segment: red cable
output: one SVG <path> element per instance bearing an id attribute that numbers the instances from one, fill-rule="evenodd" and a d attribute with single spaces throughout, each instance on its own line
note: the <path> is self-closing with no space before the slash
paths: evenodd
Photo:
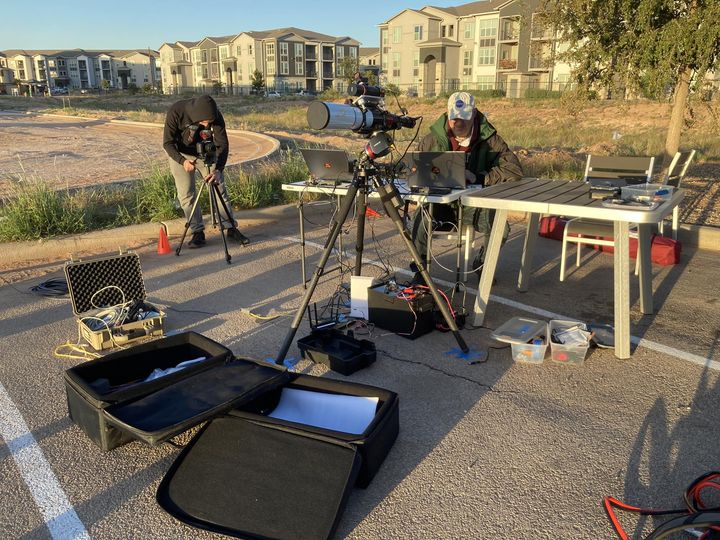
<path id="1" fill-rule="evenodd" d="M 618 508 L 625 511 L 638 513 L 642 515 L 691 514 L 695 514 L 701 511 L 713 510 L 718 511 L 720 507 L 708 508 L 701 498 L 701 492 L 705 489 L 711 489 L 720 491 L 720 483 L 715 480 L 720 480 L 720 472 L 712 471 L 701 476 L 692 482 L 684 494 L 687 509 L 671 510 L 657 510 L 632 506 L 607 495 L 602 501 L 607 514 L 616 533 L 621 540 L 629 540 L 628 535 L 623 529 L 613 509 Z M 709 535 L 711 531 L 720 531 L 720 525 L 708 527 L 699 540 L 705 540 Z"/>

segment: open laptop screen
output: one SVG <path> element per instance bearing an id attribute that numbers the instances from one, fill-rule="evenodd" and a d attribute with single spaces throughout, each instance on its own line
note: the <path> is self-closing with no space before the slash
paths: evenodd
<path id="1" fill-rule="evenodd" d="M 410 188 L 435 188 L 462 189 L 466 188 L 465 173 L 465 166 L 466 152 L 409 152 L 404 159 L 407 175 L 407 183 Z"/>
<path id="2" fill-rule="evenodd" d="M 349 161 L 346 152 L 342 150 L 314 149 L 301 149 L 301 152 L 310 172 L 310 178 L 316 180 L 339 181 L 348 181 L 352 180 L 352 173 L 350 172 Z"/>

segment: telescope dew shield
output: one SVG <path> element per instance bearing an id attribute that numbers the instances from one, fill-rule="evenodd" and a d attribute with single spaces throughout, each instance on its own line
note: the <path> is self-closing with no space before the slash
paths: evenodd
<path id="1" fill-rule="evenodd" d="M 364 126 L 373 124 L 374 118 L 371 111 L 364 111 L 357 107 L 340 104 L 315 101 L 308 106 L 307 115 L 308 125 L 313 129 L 319 130 L 326 129 L 347 129 L 355 131 L 362 129 Z"/>

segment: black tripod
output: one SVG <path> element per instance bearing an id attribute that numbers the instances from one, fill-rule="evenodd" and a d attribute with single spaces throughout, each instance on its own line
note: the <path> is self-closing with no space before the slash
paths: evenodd
<path id="1" fill-rule="evenodd" d="M 408 251 L 428 286 L 435 303 L 439 308 L 447 325 L 452 332 L 461 350 L 466 353 L 470 350 L 461 335 L 444 299 L 440 295 L 421 259 L 398 211 L 404 204 L 394 185 L 381 177 L 372 159 L 366 151 L 355 165 L 353 179 L 342 206 L 336 214 L 320 260 L 276 359 L 276 364 L 282 364 L 303 318 L 312 296 L 326 265 L 342 227 L 354 204 L 357 195 L 357 215 L 358 219 L 356 248 L 355 275 L 360 275 L 364 237 L 364 221 L 367 203 L 367 194 L 373 186 L 380 195 L 380 199 L 387 214 L 392 220 L 405 243 Z"/>
<path id="2" fill-rule="evenodd" d="M 176 250 L 176 255 L 179 256 L 193 216 L 194 215 L 202 193 L 206 186 L 208 190 L 210 203 L 210 207 L 213 225 L 219 224 L 220 233 L 223 243 L 225 255 L 225 259 L 228 264 L 231 264 L 231 256 L 228 250 L 225 229 L 220 211 L 220 205 L 228 218 L 232 215 L 229 210 L 227 205 L 221 194 L 217 183 L 203 181 L 197 192 L 192 208 L 190 212 L 190 217 L 185 224 L 184 231 L 181 239 L 180 244 Z M 206 158 L 204 162 L 209 169 L 214 164 L 214 160 Z"/>

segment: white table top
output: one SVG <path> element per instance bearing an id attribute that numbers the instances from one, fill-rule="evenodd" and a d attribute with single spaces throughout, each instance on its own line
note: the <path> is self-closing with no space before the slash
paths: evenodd
<path id="1" fill-rule="evenodd" d="M 665 216 L 671 213 L 674 207 L 680 204 L 684 196 L 684 189 L 676 190 L 670 198 L 651 211 L 628 208 L 610 208 L 603 206 L 601 199 L 591 199 L 589 186 L 585 183 L 576 181 L 526 178 L 516 182 L 509 182 L 486 187 L 481 191 L 462 195 L 462 204 L 466 206 L 556 215 L 562 215 L 612 221 L 625 221 L 635 223 L 657 223 Z"/>

